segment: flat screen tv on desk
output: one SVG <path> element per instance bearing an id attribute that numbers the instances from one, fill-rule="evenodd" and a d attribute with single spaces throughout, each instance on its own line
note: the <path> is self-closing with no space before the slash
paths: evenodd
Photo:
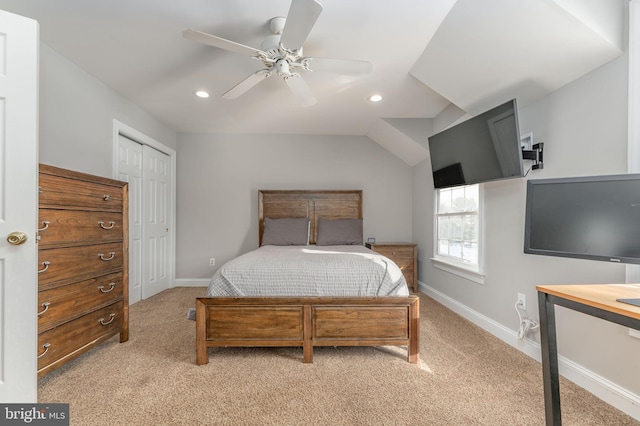
<path id="1" fill-rule="evenodd" d="M 532 254 L 578 258 L 619 263 L 640 264 L 640 174 L 623 174 L 598 176 L 529 180 L 527 186 L 524 252 Z M 639 299 L 624 302 L 640 302 Z"/>
<path id="2" fill-rule="evenodd" d="M 435 188 L 442 188 L 523 176 L 523 165 L 516 100 L 513 99 L 507 102 L 428 138 L 430 156 Z"/>

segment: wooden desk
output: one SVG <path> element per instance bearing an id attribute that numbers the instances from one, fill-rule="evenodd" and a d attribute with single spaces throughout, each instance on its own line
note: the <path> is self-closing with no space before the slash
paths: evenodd
<path id="1" fill-rule="evenodd" d="M 554 305 L 558 305 L 635 329 L 640 331 L 640 307 L 615 301 L 620 298 L 640 298 L 640 284 L 586 284 L 582 285 L 543 285 L 537 286 L 539 307 L 541 338 L 541 348 L 546 420 L 546 425 L 562 425 L 561 417 L 558 362 Z"/>

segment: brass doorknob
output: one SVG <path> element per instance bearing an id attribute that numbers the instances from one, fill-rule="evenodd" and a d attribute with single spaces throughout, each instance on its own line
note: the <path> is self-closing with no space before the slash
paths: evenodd
<path id="1" fill-rule="evenodd" d="M 26 233 L 17 231 L 13 232 L 8 235 L 7 240 L 10 244 L 15 245 L 19 245 L 23 243 L 28 240 L 28 236 Z"/>

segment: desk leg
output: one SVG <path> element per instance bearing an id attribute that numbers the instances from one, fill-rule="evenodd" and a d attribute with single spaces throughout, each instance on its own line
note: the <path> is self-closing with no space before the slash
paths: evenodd
<path id="1" fill-rule="evenodd" d="M 558 426 L 562 424 L 560 402 L 559 375 L 557 348 L 554 304 L 550 302 L 546 293 L 538 292 L 539 311 L 541 338 L 541 351 L 545 407 L 546 426 Z"/>

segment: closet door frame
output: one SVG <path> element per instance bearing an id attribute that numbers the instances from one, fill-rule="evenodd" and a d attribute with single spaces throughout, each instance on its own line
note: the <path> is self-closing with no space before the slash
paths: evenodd
<path id="1" fill-rule="evenodd" d="M 119 160 L 119 139 L 120 135 L 124 136 L 138 143 L 148 146 L 169 156 L 170 158 L 171 176 L 171 180 L 169 184 L 169 190 L 168 201 L 170 206 L 171 214 L 168 240 L 169 238 L 168 248 L 169 252 L 168 257 L 170 287 L 175 287 L 175 245 L 176 237 L 175 233 L 176 227 L 176 151 L 157 141 L 137 130 L 119 121 L 114 119 L 113 132 L 113 177 L 118 180 Z M 134 303 L 138 300 L 134 298 L 130 298 L 130 303 Z"/>

